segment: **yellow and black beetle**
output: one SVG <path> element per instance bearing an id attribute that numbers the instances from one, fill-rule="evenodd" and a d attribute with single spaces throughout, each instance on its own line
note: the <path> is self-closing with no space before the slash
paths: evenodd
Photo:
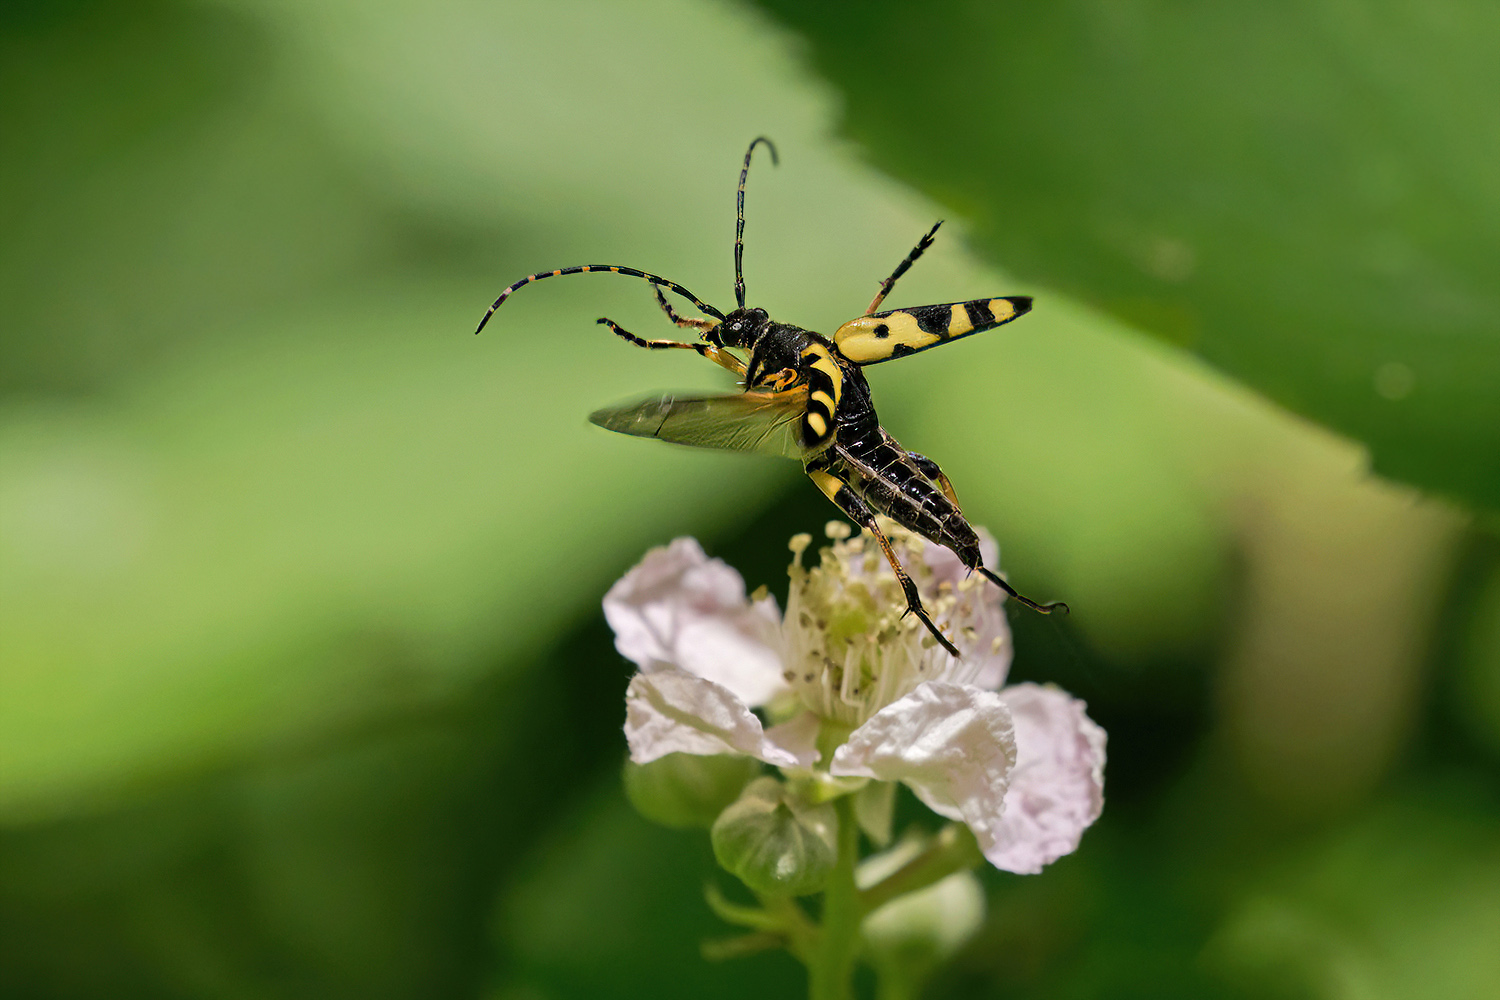
<path id="1" fill-rule="evenodd" d="M 949 479 L 932 459 L 904 449 L 879 423 L 861 367 L 902 357 L 1007 323 L 1030 310 L 1031 298 L 1016 295 L 877 312 L 893 285 L 932 243 L 940 222 L 932 227 L 882 284 L 864 314 L 840 326 L 831 339 L 813 331 L 772 321 L 762 308 L 746 308 L 743 274 L 744 189 L 754 149 L 763 142 L 776 161 L 775 147 L 764 136 L 753 141 L 745 155 L 737 191 L 737 223 L 734 249 L 736 309 L 727 316 L 675 282 L 641 270 L 617 265 L 584 265 L 531 274 L 504 289 L 478 325 L 477 334 L 508 296 L 525 284 L 548 277 L 603 271 L 640 278 L 652 284 L 659 306 L 678 327 L 699 331 L 700 341 L 644 340 L 604 317 L 597 321 L 634 345 L 651 349 L 691 349 L 739 376 L 745 390 L 727 395 L 654 397 L 630 405 L 602 409 L 590 415 L 591 422 L 614 431 L 700 447 L 761 453 L 798 459 L 814 482 L 845 514 L 873 535 L 902 585 L 909 609 L 953 656 L 961 653 L 927 615 L 916 589 L 875 520 L 878 513 L 953 551 L 967 568 L 980 573 L 1020 602 L 1042 613 L 1069 610 L 1060 602 L 1043 605 L 1026 598 L 983 564 L 978 537 L 962 513 Z M 684 297 L 709 319 L 678 316 L 666 299 L 663 288 Z"/>

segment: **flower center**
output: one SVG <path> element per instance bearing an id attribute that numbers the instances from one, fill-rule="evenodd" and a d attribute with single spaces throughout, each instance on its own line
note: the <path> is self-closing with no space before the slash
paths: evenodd
<path id="1" fill-rule="evenodd" d="M 787 645 L 785 678 L 806 706 L 821 717 L 855 727 L 926 680 L 948 670 L 953 661 L 914 615 L 908 615 L 905 595 L 874 539 L 867 534 L 852 537 L 848 524 L 830 521 L 825 531 L 833 544 L 821 549 L 819 566 L 803 567 L 803 555 L 813 539 L 805 533 L 792 538 L 790 546 L 794 554 L 784 631 Z M 930 614 L 941 624 L 949 618 L 969 582 L 934 584 L 933 573 L 923 556 L 924 540 L 884 518 L 880 524 L 898 558 L 916 583 Z"/>

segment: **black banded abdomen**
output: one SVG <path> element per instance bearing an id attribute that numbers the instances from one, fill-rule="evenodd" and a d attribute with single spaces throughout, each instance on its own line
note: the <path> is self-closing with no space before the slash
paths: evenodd
<path id="1" fill-rule="evenodd" d="M 936 484 L 927 478 L 909 457 L 906 451 L 887 434 L 882 434 L 882 440 L 852 449 L 841 445 L 836 451 L 845 459 L 853 483 L 870 506 L 908 529 L 952 549 L 967 566 L 977 565 L 980 559 L 977 536 L 959 509 Z"/>

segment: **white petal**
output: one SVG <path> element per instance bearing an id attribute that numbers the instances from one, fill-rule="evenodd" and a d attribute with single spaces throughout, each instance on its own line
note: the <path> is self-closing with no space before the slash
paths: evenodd
<path id="1" fill-rule="evenodd" d="M 1022 683 L 1001 691 L 1014 721 L 1018 759 L 1010 779 L 995 845 L 984 850 L 987 858 L 998 868 L 1024 874 L 1038 873 L 1043 866 L 1075 850 L 1085 829 L 1099 817 L 1103 803 L 1103 775 L 1106 735 L 1085 713 L 1084 703 L 1053 687 Z"/>
<path id="2" fill-rule="evenodd" d="M 950 549 L 929 540 L 924 545 L 923 557 L 933 572 L 935 584 L 946 582 L 956 585 L 971 573 Z M 992 535 L 984 528 L 980 527 L 976 529 L 980 540 L 980 551 L 984 566 L 998 572 L 999 558 L 998 546 Z"/>
<path id="3" fill-rule="evenodd" d="M 982 593 L 974 603 L 973 612 L 954 622 L 955 641 L 963 654 L 962 661 L 951 666 L 948 675 L 949 679 L 991 691 L 998 690 L 1004 683 L 1010 667 L 1014 649 L 1004 607 L 1004 594 L 989 581 L 981 583 Z"/>
<path id="4" fill-rule="evenodd" d="M 999 694 L 966 685 L 937 681 L 924 683 L 870 718 L 835 753 L 829 771 L 835 775 L 863 776 L 906 783 L 931 809 L 948 818 L 967 823 L 986 852 L 994 842 L 994 826 L 999 819 L 1016 751 L 1010 714 Z"/>
<path id="5" fill-rule="evenodd" d="M 990 690 L 997 690 L 1003 685 L 1014 653 L 1004 607 L 1005 593 L 990 582 L 975 581 L 979 589 L 969 592 L 973 599 L 962 601 L 951 615 L 941 619 L 963 654 L 961 662 L 948 661 L 948 667 L 940 672 L 938 677 Z M 923 558 L 932 571 L 934 587 L 946 582 L 956 588 L 971 577 L 971 573 L 950 549 L 929 541 L 924 545 Z M 998 572 L 998 546 L 985 528 L 978 528 L 981 555 L 985 566 Z"/>
<path id="6" fill-rule="evenodd" d="M 616 635 L 617 650 L 645 671 L 665 663 L 719 683 L 748 705 L 763 705 L 785 688 L 779 651 L 780 615 L 773 597 L 749 603 L 741 575 L 719 559 L 708 559 L 696 539 L 679 537 L 667 547 L 653 549 L 608 591 L 603 602 L 605 616 Z"/>
<path id="7" fill-rule="evenodd" d="M 707 755 L 741 753 L 778 766 L 811 766 L 816 760 L 816 751 L 802 754 L 782 747 L 767 737 L 759 719 L 732 692 L 717 683 L 664 664 L 657 664 L 653 670 L 637 673 L 627 689 L 625 733 L 633 762 L 643 765 L 673 752 Z"/>
<path id="8" fill-rule="evenodd" d="M 812 711 L 802 711 L 798 715 L 767 730 L 766 739 L 773 745 L 792 755 L 809 766 L 817 762 L 821 755 L 815 744 L 820 731 L 821 721 Z"/>

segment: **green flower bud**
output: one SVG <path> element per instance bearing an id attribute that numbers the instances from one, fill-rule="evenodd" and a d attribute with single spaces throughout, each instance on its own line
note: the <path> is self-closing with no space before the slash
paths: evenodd
<path id="1" fill-rule="evenodd" d="M 644 765 L 626 761 L 623 776 L 627 798 L 642 817 L 664 826 L 677 829 L 709 829 L 720 814 L 760 772 L 761 766 L 756 759 L 734 755 L 701 756 L 683 753 L 673 753 Z"/>
<path id="2" fill-rule="evenodd" d="M 894 899 L 869 915 L 864 924 L 865 935 L 877 948 L 902 951 L 926 957 L 935 963 L 948 959 L 981 928 L 985 914 L 985 896 L 977 877 L 970 871 L 961 871 L 919 891 Z"/>
<path id="3" fill-rule="evenodd" d="M 905 983 L 908 995 L 915 995 L 929 974 L 959 950 L 983 925 L 986 910 L 984 891 L 972 871 L 960 871 L 929 886 L 891 900 L 867 916 L 862 927 L 872 960 L 886 980 Z M 921 852 L 921 842 L 908 841 L 860 863 L 856 878 L 862 889 L 889 875 Z"/>
<path id="4" fill-rule="evenodd" d="M 837 858 L 838 815 L 831 804 L 810 805 L 788 790 L 774 777 L 761 777 L 748 785 L 738 800 L 723 811 L 710 830 L 714 852 L 720 865 L 741 879 L 751 890 L 765 895 L 796 896 L 822 890 Z"/>

